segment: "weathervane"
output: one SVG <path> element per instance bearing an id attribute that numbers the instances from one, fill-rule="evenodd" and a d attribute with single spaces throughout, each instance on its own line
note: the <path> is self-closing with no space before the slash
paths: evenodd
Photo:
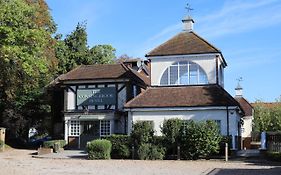
<path id="1" fill-rule="evenodd" d="M 192 6 L 188 3 L 187 2 L 185 9 L 187 10 L 187 14 L 190 14 L 193 9 L 194 11 L 194 9 L 190 7 Z"/>

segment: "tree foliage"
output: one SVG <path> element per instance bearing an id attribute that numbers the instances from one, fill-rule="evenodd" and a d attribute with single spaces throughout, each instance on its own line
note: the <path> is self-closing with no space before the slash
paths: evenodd
<path id="1" fill-rule="evenodd" d="M 0 96 L 1 101 L 0 102 L 1 109 L 0 113 L 1 121 L 8 129 L 8 131 L 13 131 L 14 136 L 22 136 L 26 134 L 27 127 L 26 126 L 33 123 L 32 116 L 36 115 L 42 112 L 45 113 L 46 109 L 44 109 L 46 106 L 38 101 L 42 95 L 42 89 L 50 79 L 55 69 L 55 58 L 50 56 L 54 51 L 51 44 L 53 41 L 51 34 L 55 30 L 55 26 L 49 14 L 48 8 L 41 3 L 44 1 L 34 1 L 12 0 L 10 1 L 0 1 L 0 68 L 1 72 L 0 81 L 0 87 L 1 91 Z M 39 12 L 46 15 L 38 16 Z"/>
<path id="2" fill-rule="evenodd" d="M 267 131 L 281 131 L 281 103 L 277 101 L 278 102 L 274 103 L 270 106 L 265 105 L 263 102 L 257 102 L 254 108 L 254 114 L 253 127 L 254 131 L 260 131 L 258 132 Z"/>
<path id="3" fill-rule="evenodd" d="M 78 23 L 74 31 L 72 32 L 63 39 L 61 35 L 57 35 L 56 55 L 58 59 L 58 74 L 66 73 L 74 68 L 79 65 L 102 64 L 106 64 L 113 63 L 113 59 L 115 58 L 115 49 L 110 45 L 97 45 L 90 48 L 87 44 L 87 40 L 86 23 Z"/>

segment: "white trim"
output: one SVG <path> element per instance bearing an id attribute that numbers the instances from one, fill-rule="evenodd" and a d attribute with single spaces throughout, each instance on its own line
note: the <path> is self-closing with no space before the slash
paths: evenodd
<path id="1" fill-rule="evenodd" d="M 162 107 L 154 108 L 129 108 L 131 109 L 125 108 L 125 111 L 134 111 L 132 112 L 137 111 L 186 111 L 203 110 L 226 110 L 226 106 L 217 106 L 215 107 L 166 107 L 160 108 Z M 236 106 L 229 106 L 228 109 L 230 109 L 235 110 L 239 108 Z"/>

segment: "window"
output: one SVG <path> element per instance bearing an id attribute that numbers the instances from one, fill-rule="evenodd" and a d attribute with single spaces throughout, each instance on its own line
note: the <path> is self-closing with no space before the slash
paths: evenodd
<path id="1" fill-rule="evenodd" d="M 78 121 L 70 121 L 70 134 L 68 135 L 73 136 L 79 136 L 80 134 L 80 122 Z"/>
<path id="2" fill-rule="evenodd" d="M 101 120 L 100 123 L 100 134 L 101 138 L 103 136 L 109 136 L 111 133 L 110 120 Z"/>
<path id="3" fill-rule="evenodd" d="M 188 85 L 203 84 L 207 84 L 208 82 L 207 76 L 203 69 L 197 64 L 192 62 L 186 61 L 180 61 L 182 62 L 177 62 L 168 67 L 164 72 L 162 76 L 160 81 L 160 85 L 164 86 L 167 85 Z"/>

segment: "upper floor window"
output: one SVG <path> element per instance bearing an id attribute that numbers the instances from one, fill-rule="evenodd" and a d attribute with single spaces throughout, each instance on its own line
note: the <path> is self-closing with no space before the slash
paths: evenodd
<path id="1" fill-rule="evenodd" d="M 160 81 L 160 85 L 187 85 L 204 84 L 208 84 L 208 81 L 207 76 L 203 69 L 197 64 L 192 62 L 186 61 L 180 61 L 182 62 L 177 62 L 168 67 L 164 72 L 162 76 Z"/>

